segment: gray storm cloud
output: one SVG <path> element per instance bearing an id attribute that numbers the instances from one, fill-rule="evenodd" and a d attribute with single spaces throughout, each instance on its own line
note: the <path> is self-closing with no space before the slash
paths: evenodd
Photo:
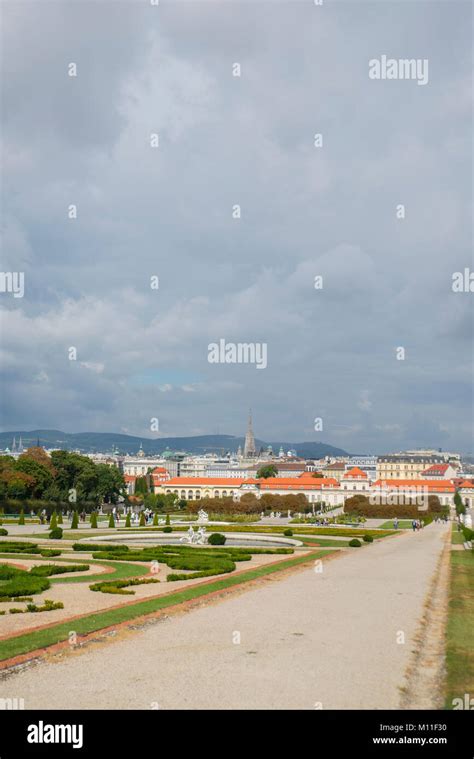
<path id="1" fill-rule="evenodd" d="M 310 2 L 162 2 L 156 7 L 134 2 L 3 3 L 2 270 L 25 272 L 25 298 L 2 295 L 2 429 L 48 427 L 69 430 L 123 430 L 147 436 L 151 417 L 158 417 L 163 436 L 214 432 L 243 433 L 247 408 L 252 405 L 257 436 L 267 439 L 320 439 L 352 451 L 382 451 L 427 444 L 472 451 L 472 294 L 451 292 L 452 273 L 472 264 L 471 201 L 470 6 L 465 3 L 327 3 L 318 8 Z M 208 364 L 207 344 L 221 340 L 267 344 L 269 366 L 259 373 L 248 366 Z M 429 59 L 429 83 L 369 80 L 368 61 L 383 56 Z M 155 372 L 159 379 L 141 385 L 137 377 Z M 314 417 L 324 418 L 324 432 L 314 433 Z M 68 63 L 77 63 L 77 78 L 67 77 Z M 78 361 L 68 361 L 68 347 L 77 347 Z M 396 219 L 397 204 L 405 204 L 406 218 Z M 68 219 L 69 204 L 77 205 L 77 220 Z M 152 133 L 159 134 L 159 148 L 149 147 Z M 406 359 L 397 362 L 395 350 L 404 346 Z M 231 218 L 234 204 L 241 206 L 241 219 Z M 323 146 L 314 147 L 314 134 L 323 134 Z M 241 65 L 241 77 L 231 76 L 235 62 Z M 153 275 L 159 276 L 159 290 L 149 287 Z M 314 278 L 320 275 L 324 286 L 315 290 Z"/>

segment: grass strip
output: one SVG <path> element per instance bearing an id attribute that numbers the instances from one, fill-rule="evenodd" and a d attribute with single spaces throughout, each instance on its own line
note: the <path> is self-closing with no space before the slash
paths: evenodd
<path id="1" fill-rule="evenodd" d="M 445 709 L 453 709 L 456 705 L 455 699 L 461 699 L 464 704 L 466 694 L 474 695 L 474 551 L 465 551 L 451 551 L 451 570 L 447 626 L 446 635 L 446 660 Z M 473 708 L 468 706 L 458 707 L 459 708 Z"/>
<path id="2" fill-rule="evenodd" d="M 0 641 L 0 661 L 59 643 L 67 640 L 72 629 L 79 635 L 86 635 L 107 627 L 122 623 L 211 593 L 229 588 L 246 582 L 309 562 L 327 555 L 327 551 L 317 551 L 310 554 L 282 561 L 275 564 L 260 567 L 237 574 L 231 574 L 219 580 L 204 584 L 192 586 L 168 595 L 125 605 L 119 608 L 91 614 L 40 630 L 34 631 Z"/>

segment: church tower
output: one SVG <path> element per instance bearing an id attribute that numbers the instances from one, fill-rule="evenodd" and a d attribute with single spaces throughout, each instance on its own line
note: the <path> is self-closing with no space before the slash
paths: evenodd
<path id="1" fill-rule="evenodd" d="M 255 457 L 256 453 L 255 441 L 252 426 L 252 415 L 250 409 L 248 420 L 247 430 L 245 438 L 244 453 L 244 457 Z"/>

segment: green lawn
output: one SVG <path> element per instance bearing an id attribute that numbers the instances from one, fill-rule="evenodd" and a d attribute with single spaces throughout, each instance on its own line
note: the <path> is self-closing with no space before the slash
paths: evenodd
<path id="1" fill-rule="evenodd" d="M 192 586 L 168 595 L 128 604 L 116 609 L 86 615 L 72 622 L 68 621 L 40 630 L 34 631 L 0 641 L 0 661 L 68 640 L 72 628 L 79 635 L 85 635 L 113 625 L 134 619 L 212 592 L 222 590 L 302 564 L 311 562 L 326 555 L 327 551 L 321 550 L 312 553 L 282 561 L 277 564 L 263 566 L 237 574 L 229 575 L 219 580 Z"/>
<path id="2" fill-rule="evenodd" d="M 411 529 L 412 525 L 412 520 L 399 520 L 398 529 Z M 380 529 L 387 529 L 394 530 L 394 520 L 388 520 L 380 526 Z"/>
<path id="3" fill-rule="evenodd" d="M 459 532 L 455 526 L 453 526 L 452 537 L 452 544 L 462 544 L 465 542 L 465 538 L 461 530 Z"/>
<path id="4" fill-rule="evenodd" d="M 453 710 L 453 699 L 464 699 L 465 694 L 470 694 L 471 699 L 474 695 L 474 553 L 470 551 L 451 551 L 451 573 L 449 606 L 446 639 L 446 667 L 447 673 L 445 690 L 446 694 L 445 707 Z"/>
<path id="5" fill-rule="evenodd" d="M 337 540 L 321 537 L 323 538 L 304 538 L 300 537 L 301 542 L 306 546 L 336 547 L 340 548 L 349 546 L 349 540 Z"/>

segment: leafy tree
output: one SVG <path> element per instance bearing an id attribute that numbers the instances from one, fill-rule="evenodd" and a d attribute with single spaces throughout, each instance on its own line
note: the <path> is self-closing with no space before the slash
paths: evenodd
<path id="1" fill-rule="evenodd" d="M 41 497 L 44 491 L 53 481 L 53 476 L 51 472 L 47 467 L 26 455 L 21 455 L 14 466 L 15 471 L 24 473 L 28 475 L 32 478 L 30 494 L 34 497 Z"/>
<path id="2" fill-rule="evenodd" d="M 273 463 L 268 465 L 263 465 L 258 469 L 256 477 L 259 479 L 263 478 L 264 479 L 270 478 L 272 477 L 276 477 L 278 473 L 277 467 Z"/>
<path id="3" fill-rule="evenodd" d="M 465 505 L 463 504 L 461 495 L 460 495 L 459 491 L 456 491 L 454 498 L 454 503 L 457 515 L 459 516 L 463 514 L 465 514 L 466 508 L 465 510 Z"/>
<path id="4" fill-rule="evenodd" d="M 157 500 L 159 496 L 153 493 L 147 493 L 144 498 L 144 504 L 146 508 L 154 510 L 157 506 Z"/>
<path id="5" fill-rule="evenodd" d="M 97 485 L 97 493 L 99 497 L 103 502 L 117 504 L 118 498 L 123 492 L 125 488 L 124 480 L 122 475 L 117 467 L 104 464 L 99 464 L 95 466 L 98 480 Z"/>

